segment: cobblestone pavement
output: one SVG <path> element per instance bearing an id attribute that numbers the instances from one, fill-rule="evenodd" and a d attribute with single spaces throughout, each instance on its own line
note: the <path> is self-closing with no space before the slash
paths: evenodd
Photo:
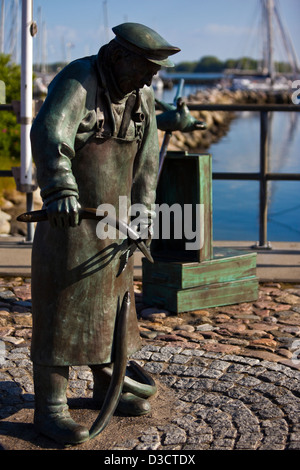
<path id="1" fill-rule="evenodd" d="M 208 309 L 176 315 L 141 305 L 140 283 L 136 283 L 136 301 L 143 346 L 132 358 L 145 367 L 165 390 L 169 390 L 172 397 L 168 419 L 147 424 L 131 437 L 129 426 L 125 439 L 111 441 L 108 450 L 178 450 L 182 451 L 199 450 L 300 450 L 300 369 L 299 365 L 300 335 L 300 285 L 265 284 L 260 286 L 260 295 L 257 301 L 238 305 Z M 31 323 L 30 280 L 15 278 L 0 280 L 0 417 L 3 423 L 20 410 L 33 408 L 32 364 L 29 358 Z M 92 375 L 88 367 L 71 367 L 68 397 L 72 399 L 92 396 Z M 7 432 L 7 428 L 0 423 L 0 440 Z"/>

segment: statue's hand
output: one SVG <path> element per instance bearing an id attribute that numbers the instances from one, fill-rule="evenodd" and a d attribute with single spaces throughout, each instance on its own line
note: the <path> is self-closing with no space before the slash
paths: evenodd
<path id="1" fill-rule="evenodd" d="M 79 225 L 79 213 L 80 205 L 76 197 L 72 196 L 62 198 L 54 201 L 47 206 L 48 219 L 52 227 L 58 227 L 63 228 L 72 226 L 73 227 Z"/>

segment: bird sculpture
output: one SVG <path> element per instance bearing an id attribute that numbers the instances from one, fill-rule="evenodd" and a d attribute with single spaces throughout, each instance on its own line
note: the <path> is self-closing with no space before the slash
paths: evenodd
<path id="1" fill-rule="evenodd" d="M 176 105 L 172 104 L 168 104 L 162 101 L 156 100 L 157 105 L 163 112 L 156 116 L 158 129 L 167 132 L 179 131 L 184 132 L 190 132 L 196 130 L 204 130 L 206 127 L 206 123 L 198 120 L 190 114 L 188 107 L 182 97 L 177 97 Z"/>

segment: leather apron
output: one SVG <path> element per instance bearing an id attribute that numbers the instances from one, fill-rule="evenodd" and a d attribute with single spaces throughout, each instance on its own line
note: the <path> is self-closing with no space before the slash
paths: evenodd
<path id="1" fill-rule="evenodd" d="M 115 239 L 99 239 L 96 234 L 97 221 L 83 220 L 79 226 L 64 229 L 52 228 L 48 222 L 37 223 L 32 253 L 32 283 L 33 329 L 31 356 L 34 362 L 43 365 L 69 365 L 102 364 L 113 362 L 113 340 L 116 316 L 126 290 L 131 293 L 131 309 L 128 330 L 128 355 L 140 348 L 140 338 L 134 301 L 133 282 L 133 257 L 129 258 L 128 265 L 121 275 L 117 277 L 120 261 L 120 254 L 128 242 L 124 237 Z M 119 210 L 119 196 L 127 196 L 128 206 L 131 202 L 131 190 L 134 173 L 134 162 L 141 138 L 141 125 L 137 131 L 136 124 L 131 121 L 129 127 L 133 136 L 129 139 L 114 137 L 103 139 L 99 133 L 92 136 L 76 154 L 72 162 L 72 171 L 79 189 L 79 201 L 82 207 L 97 207 L 105 202 L 115 207 L 117 217 Z M 121 235 L 116 230 L 117 238 Z"/>

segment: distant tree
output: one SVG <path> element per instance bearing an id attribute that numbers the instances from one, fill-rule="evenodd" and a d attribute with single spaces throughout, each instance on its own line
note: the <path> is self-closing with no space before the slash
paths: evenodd
<path id="1" fill-rule="evenodd" d="M 20 159 L 20 126 L 17 122 L 17 118 L 12 112 L 6 111 L 0 111 L 0 168 L 5 169 L 11 169 L 3 167 L 8 164 L 12 158 L 16 159 Z M 0 79 L 5 83 L 6 93 L 6 103 L 10 104 L 13 100 L 20 100 L 20 88 L 21 70 L 20 66 L 10 62 L 10 56 L 5 54 L 0 54 Z"/>
<path id="2" fill-rule="evenodd" d="M 208 72 L 221 72 L 224 68 L 224 63 L 214 56 L 203 56 L 197 64 L 194 71 L 203 73 Z"/>
<path id="3" fill-rule="evenodd" d="M 224 63 L 224 68 L 227 69 L 233 69 L 237 68 L 239 61 L 239 59 L 227 59 Z"/>
<path id="4" fill-rule="evenodd" d="M 244 70 L 257 70 L 258 66 L 258 61 L 249 57 L 243 57 L 239 59 L 237 65 L 238 68 Z"/>
<path id="5" fill-rule="evenodd" d="M 290 73 L 292 72 L 292 68 L 290 64 L 281 62 L 275 62 L 274 67 L 275 65 L 275 70 L 280 73 Z"/>
<path id="6" fill-rule="evenodd" d="M 177 72 L 186 72 L 193 73 L 197 64 L 197 62 L 182 62 L 176 65 L 175 64 L 174 71 Z"/>
<path id="7" fill-rule="evenodd" d="M 21 70 L 20 66 L 10 62 L 10 55 L 4 54 L 0 54 L 0 79 L 5 83 L 6 91 L 6 102 L 11 104 L 11 101 L 20 99 L 20 90 Z"/>

